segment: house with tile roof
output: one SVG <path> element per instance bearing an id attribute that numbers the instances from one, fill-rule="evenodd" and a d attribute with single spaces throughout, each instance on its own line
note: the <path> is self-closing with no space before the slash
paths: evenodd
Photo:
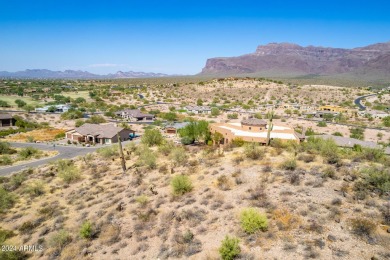
<path id="1" fill-rule="evenodd" d="M 71 141 L 74 141 L 82 143 L 103 144 L 110 144 L 118 142 L 118 134 L 121 141 L 129 140 L 131 134 L 136 134 L 133 130 L 115 126 L 114 124 L 91 124 L 87 123 L 83 125 L 67 132 L 66 133 L 66 138 Z"/>

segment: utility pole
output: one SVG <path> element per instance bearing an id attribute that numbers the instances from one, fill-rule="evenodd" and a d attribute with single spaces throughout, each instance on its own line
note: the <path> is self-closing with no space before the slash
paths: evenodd
<path id="1" fill-rule="evenodd" d="M 119 146 L 119 150 L 121 162 L 122 169 L 123 171 L 123 175 L 126 171 L 126 164 L 123 152 L 120 136 L 118 131 L 117 136 Z"/>
<path id="2" fill-rule="evenodd" d="M 272 122 L 274 114 L 273 109 L 272 110 L 269 116 L 268 130 L 267 133 L 267 141 L 266 145 L 268 146 L 270 145 L 271 137 L 271 133 L 273 126 Z"/>

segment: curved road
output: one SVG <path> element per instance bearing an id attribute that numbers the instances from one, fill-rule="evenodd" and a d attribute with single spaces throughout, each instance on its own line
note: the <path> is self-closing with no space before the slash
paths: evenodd
<path id="1" fill-rule="evenodd" d="M 42 150 L 47 150 L 51 151 L 55 150 L 59 152 L 56 156 L 44 159 L 34 161 L 18 165 L 5 167 L 6 168 L 0 168 L 0 176 L 6 176 L 24 169 L 32 168 L 49 163 L 49 162 L 54 161 L 61 159 L 70 159 L 78 156 L 82 156 L 94 152 L 98 149 L 102 147 L 106 147 L 110 145 L 100 145 L 96 147 L 69 146 L 59 145 L 53 146 L 53 144 L 39 143 L 20 143 L 10 142 L 10 146 L 18 148 L 31 147 Z M 133 140 L 129 140 L 122 142 L 122 145 L 125 145 L 130 142 L 140 143 L 140 138 Z"/>
<path id="2" fill-rule="evenodd" d="M 44 159 L 42 159 L 22 164 L 18 165 L 5 167 L 0 169 L 0 176 L 6 176 L 11 174 L 31 167 L 35 167 L 60 159 L 69 159 L 89 153 L 93 152 L 100 147 L 86 147 L 64 146 L 60 146 L 56 145 L 54 148 L 52 144 L 32 143 L 10 143 L 12 147 L 20 148 L 29 147 L 33 147 L 42 150 L 47 150 L 51 151 L 55 150 L 59 152 L 56 156 Z"/>
<path id="3" fill-rule="evenodd" d="M 370 94 L 368 95 L 362 96 L 357 98 L 357 99 L 354 100 L 355 105 L 357 105 L 358 106 L 360 110 L 366 110 L 366 107 L 361 104 L 360 101 L 365 98 L 368 97 L 378 95 L 376 94 Z"/>

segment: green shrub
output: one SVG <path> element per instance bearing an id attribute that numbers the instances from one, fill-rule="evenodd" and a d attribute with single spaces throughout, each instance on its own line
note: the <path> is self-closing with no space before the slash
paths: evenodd
<path id="1" fill-rule="evenodd" d="M 15 234 L 14 232 L 9 230 L 5 230 L 0 227 L 0 245 L 1 245 L 8 239 L 16 235 Z"/>
<path id="2" fill-rule="evenodd" d="M 232 141 L 233 146 L 236 147 L 242 147 L 245 143 L 245 141 L 241 138 L 237 137 L 239 138 L 234 138 Z"/>
<path id="3" fill-rule="evenodd" d="M 164 139 L 161 133 L 158 129 L 147 129 L 141 139 L 141 142 L 146 145 L 149 146 L 160 145 L 163 143 Z"/>
<path id="4" fill-rule="evenodd" d="M 322 177 L 327 178 L 329 178 L 334 179 L 336 176 L 336 172 L 334 168 L 330 166 L 328 167 L 327 167 L 323 170 Z"/>
<path id="5" fill-rule="evenodd" d="M 364 180 L 375 188 L 379 190 L 382 194 L 390 191 L 390 169 L 386 167 L 382 167 L 370 166 L 372 167 L 367 167 L 361 170 Z"/>
<path id="6" fill-rule="evenodd" d="M 177 114 L 173 112 L 167 112 L 169 113 L 164 113 L 160 116 L 164 119 L 168 121 L 172 122 L 177 120 Z"/>
<path id="7" fill-rule="evenodd" d="M 239 244 L 239 239 L 237 238 L 226 236 L 222 242 L 220 249 L 219 247 L 219 252 L 222 259 L 223 260 L 232 260 L 234 259 L 240 254 L 241 250 Z"/>
<path id="8" fill-rule="evenodd" d="M 359 144 L 354 144 L 352 148 L 353 151 L 361 153 L 363 151 L 363 147 Z"/>
<path id="9" fill-rule="evenodd" d="M 0 107 L 11 107 L 7 101 L 1 100 L 0 101 Z"/>
<path id="10" fill-rule="evenodd" d="M 254 117 L 257 119 L 263 119 L 263 117 L 261 113 L 255 113 Z M 266 118 L 268 118 L 267 115 Z"/>
<path id="11" fill-rule="evenodd" d="M 72 239 L 69 233 L 65 230 L 61 230 L 56 233 L 52 235 L 49 239 L 48 244 L 52 247 L 59 249 L 61 249 L 65 247 L 66 245 L 70 243 Z"/>
<path id="12" fill-rule="evenodd" d="M 297 163 L 295 159 L 288 159 L 283 162 L 282 161 L 281 168 L 285 170 L 290 170 L 292 171 L 296 169 L 297 167 Z"/>
<path id="13" fill-rule="evenodd" d="M 34 156 L 35 156 L 35 157 L 41 153 L 42 152 L 37 149 L 32 147 L 28 147 L 21 149 L 18 154 L 21 159 L 28 159 Z"/>
<path id="14" fill-rule="evenodd" d="M 311 136 L 316 134 L 314 130 L 310 127 L 305 131 L 305 136 Z"/>
<path id="15" fill-rule="evenodd" d="M 9 260 L 24 260 L 29 258 L 29 254 L 28 256 L 25 252 L 21 251 L 18 251 L 18 250 L 16 251 L 0 251 L 0 259 Z"/>
<path id="16" fill-rule="evenodd" d="M 175 147 L 174 143 L 171 141 L 167 141 L 163 142 L 158 148 L 158 151 L 162 154 L 166 156 L 168 156 Z"/>
<path id="17" fill-rule="evenodd" d="M 0 165 L 10 165 L 14 162 L 13 161 L 9 155 L 2 155 L 4 156 L 0 156 Z"/>
<path id="18" fill-rule="evenodd" d="M 64 168 L 59 171 L 58 175 L 62 180 L 68 184 L 76 181 L 80 179 L 81 179 L 81 175 L 77 167 L 73 165 L 71 165 Z"/>
<path id="19" fill-rule="evenodd" d="M 92 115 L 92 116 L 84 122 L 88 123 L 95 124 L 105 123 L 106 121 L 106 120 L 103 116 L 99 115 Z"/>
<path id="20" fill-rule="evenodd" d="M 271 147 L 278 148 L 287 148 L 287 143 L 282 140 L 278 138 L 274 138 L 276 139 L 271 140 L 270 145 Z"/>
<path id="21" fill-rule="evenodd" d="M 16 201 L 16 199 L 14 195 L 10 192 L 6 190 L 2 187 L 0 185 L 0 213 L 2 213 L 6 210 L 10 208 L 12 208 Z"/>
<path id="22" fill-rule="evenodd" d="M 149 202 L 149 198 L 145 195 L 140 195 L 142 196 L 139 196 L 135 199 L 137 203 L 138 203 L 142 206 L 144 206 Z"/>
<path id="23" fill-rule="evenodd" d="M 12 154 L 16 152 L 15 150 L 11 148 L 10 144 L 7 142 L 0 141 L 0 155 L 7 154 Z"/>
<path id="24" fill-rule="evenodd" d="M 385 156 L 385 154 L 383 150 L 382 149 L 370 148 L 363 148 L 361 152 L 361 156 L 363 160 L 364 159 L 371 162 L 380 162 Z"/>
<path id="25" fill-rule="evenodd" d="M 21 234 L 31 234 L 34 229 L 38 226 L 38 223 L 37 222 L 27 221 L 23 223 L 18 229 Z"/>
<path id="26" fill-rule="evenodd" d="M 335 163 L 339 161 L 339 149 L 335 142 L 331 139 L 324 139 L 316 137 L 308 137 L 307 142 L 301 143 L 300 149 L 308 152 L 309 153 L 319 154 L 323 156 L 328 162 L 329 163 Z"/>
<path id="27" fill-rule="evenodd" d="M 183 145 L 188 145 L 193 144 L 195 140 L 191 137 L 187 136 L 185 136 L 180 139 L 182 140 L 180 140 Z"/>
<path id="28" fill-rule="evenodd" d="M 4 137 L 9 135 L 12 134 L 23 132 L 26 132 L 27 130 L 23 128 L 14 129 L 10 128 L 11 129 L 0 130 L 0 137 Z"/>
<path id="29" fill-rule="evenodd" d="M 77 119 L 75 122 L 75 127 L 79 127 L 85 124 L 85 121 L 80 119 Z"/>
<path id="30" fill-rule="evenodd" d="M 238 119 L 238 114 L 236 113 L 231 113 L 233 114 L 228 114 L 227 117 L 229 119 Z"/>
<path id="31" fill-rule="evenodd" d="M 45 187 L 43 182 L 38 180 L 35 180 L 27 185 L 24 191 L 32 197 L 37 197 L 44 194 L 45 192 Z"/>
<path id="32" fill-rule="evenodd" d="M 390 116 L 385 116 L 387 117 L 382 118 L 383 125 L 387 127 L 390 127 Z"/>
<path id="33" fill-rule="evenodd" d="M 113 146 L 104 147 L 97 149 L 97 151 L 96 152 L 104 158 L 110 159 L 114 157 L 119 157 L 119 150 L 118 145 L 111 145 Z"/>
<path id="34" fill-rule="evenodd" d="M 247 233 L 251 234 L 256 232 L 260 230 L 265 231 L 267 230 L 268 226 L 268 220 L 266 216 L 262 214 L 261 214 L 254 208 L 246 208 L 248 209 L 244 209 L 241 213 L 240 220 L 242 229 Z"/>
<path id="35" fill-rule="evenodd" d="M 193 187 L 192 184 L 192 183 L 189 177 L 185 175 L 178 175 L 174 177 L 173 177 L 171 181 L 171 185 L 173 190 L 173 193 L 176 195 L 182 195 L 186 193 L 191 191 Z"/>
<path id="36" fill-rule="evenodd" d="M 54 162 L 54 165 L 57 167 L 58 171 L 61 171 L 71 166 L 73 166 L 73 162 L 71 160 L 61 159 L 62 160 L 58 160 Z"/>
<path id="37" fill-rule="evenodd" d="M 179 165 L 183 165 L 187 162 L 188 158 L 188 157 L 184 148 L 180 147 L 179 147 L 172 150 L 170 156 L 171 159 L 177 167 Z"/>
<path id="38" fill-rule="evenodd" d="M 57 167 L 58 171 L 58 176 L 64 181 L 68 184 L 81 178 L 81 175 L 78 169 L 73 163 L 71 160 L 59 160 L 54 163 Z"/>
<path id="39" fill-rule="evenodd" d="M 61 114 L 61 119 L 65 120 L 76 119 L 83 118 L 83 113 L 81 111 L 72 109 L 73 110 L 70 110 Z"/>
<path id="40" fill-rule="evenodd" d="M 362 128 L 352 128 L 350 131 L 350 138 L 356 138 L 354 139 L 364 140 L 364 129 Z"/>
<path id="41" fill-rule="evenodd" d="M 200 121 L 192 121 L 187 125 L 183 128 L 178 131 L 179 134 L 181 138 L 187 137 L 186 139 L 182 139 L 182 141 L 187 141 L 192 140 L 191 144 L 192 143 L 196 140 L 202 140 L 206 142 L 211 139 L 208 124 L 209 126 L 209 122 L 202 120 Z"/>
<path id="42" fill-rule="evenodd" d="M 137 151 L 139 157 L 136 163 L 136 165 L 141 166 L 146 166 L 150 169 L 156 169 L 157 167 L 157 158 L 154 152 L 147 146 L 141 146 Z"/>
<path id="43" fill-rule="evenodd" d="M 212 108 L 211 109 L 211 115 L 215 117 L 219 115 L 220 114 L 220 110 L 218 108 L 214 107 Z"/>
<path id="44" fill-rule="evenodd" d="M 327 125 L 328 124 L 324 121 L 321 121 L 317 123 L 317 126 L 320 127 L 326 127 Z"/>
<path id="45" fill-rule="evenodd" d="M 82 225 L 80 229 L 80 236 L 85 239 L 91 239 L 92 237 L 93 232 L 93 228 L 91 222 L 87 221 L 85 221 Z"/>
<path id="46" fill-rule="evenodd" d="M 263 149 L 256 143 L 249 143 L 244 146 L 244 152 L 247 158 L 249 158 L 253 160 L 261 159 L 264 157 L 265 153 L 264 149 Z"/>
<path id="47" fill-rule="evenodd" d="M 329 164 L 336 164 L 340 163 L 340 156 L 336 153 L 329 155 L 325 157 L 325 161 Z"/>

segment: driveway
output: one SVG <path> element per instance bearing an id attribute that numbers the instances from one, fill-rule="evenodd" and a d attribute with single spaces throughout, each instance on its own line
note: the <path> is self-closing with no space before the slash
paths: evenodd
<path id="1" fill-rule="evenodd" d="M 78 156 L 82 156 L 88 153 L 93 153 L 99 148 L 107 146 L 89 147 L 66 146 L 56 145 L 54 148 L 52 144 L 34 143 L 16 143 L 10 142 L 11 146 L 18 148 L 31 147 L 42 150 L 46 150 L 53 151 L 55 150 L 59 152 L 56 156 L 48 158 L 17 165 L 4 168 L 0 168 L 0 176 L 6 176 L 24 169 L 33 168 L 46 164 L 52 161 L 55 161 L 61 159 L 70 159 Z M 132 141 L 126 141 L 121 143 L 124 145 Z M 137 143 L 141 140 L 138 139 L 133 142 Z"/>

